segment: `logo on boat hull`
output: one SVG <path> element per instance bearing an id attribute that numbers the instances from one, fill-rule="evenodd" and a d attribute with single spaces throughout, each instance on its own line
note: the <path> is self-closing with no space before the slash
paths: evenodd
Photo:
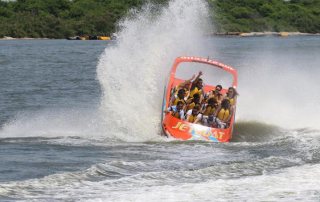
<path id="1" fill-rule="evenodd" d="M 199 125 L 192 125 L 186 124 L 182 122 L 177 122 L 177 124 L 171 128 L 178 130 L 182 132 L 185 132 L 192 135 L 193 139 L 199 140 L 197 139 L 203 139 L 210 140 L 215 142 L 219 142 L 219 139 L 221 139 L 225 136 L 225 132 L 217 130 L 207 127 Z"/>

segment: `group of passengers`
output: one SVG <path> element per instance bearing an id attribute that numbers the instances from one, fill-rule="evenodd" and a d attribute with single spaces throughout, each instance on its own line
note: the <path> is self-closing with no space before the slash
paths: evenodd
<path id="1" fill-rule="evenodd" d="M 200 71 L 197 76 L 196 78 L 194 74 L 192 78 L 181 83 L 172 90 L 171 99 L 169 107 L 165 112 L 167 113 L 171 112 L 171 115 L 179 119 L 185 120 L 191 123 L 195 123 L 200 124 L 211 127 L 218 128 L 227 128 L 231 120 L 234 110 L 234 105 L 236 102 L 236 98 L 238 94 L 235 88 L 230 87 L 224 96 L 222 93 L 222 86 L 218 85 L 212 90 L 208 92 L 204 92 L 203 85 L 203 81 L 201 78 L 202 72 Z"/>

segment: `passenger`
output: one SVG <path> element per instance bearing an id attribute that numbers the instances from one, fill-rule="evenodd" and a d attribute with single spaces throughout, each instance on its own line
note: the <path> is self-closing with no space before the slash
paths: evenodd
<path id="1" fill-rule="evenodd" d="M 218 103 L 222 103 L 221 102 L 223 98 L 223 95 L 221 93 L 222 87 L 221 85 L 217 85 L 214 90 L 210 91 L 207 95 L 206 97 L 209 99 L 211 98 L 215 98 L 216 99 Z"/>
<path id="2" fill-rule="evenodd" d="M 187 102 L 183 99 L 185 99 L 185 91 L 184 89 L 180 89 L 177 94 L 178 95 L 173 96 L 170 103 L 170 106 L 174 106 L 177 105 L 178 102 L 181 101 L 185 104 Z"/>
<path id="3" fill-rule="evenodd" d="M 231 106 L 234 106 L 236 102 L 236 99 L 238 95 L 238 93 L 235 88 L 231 87 L 229 87 L 229 88 L 224 99 L 228 99 L 230 102 Z"/>
<path id="4" fill-rule="evenodd" d="M 198 94 L 194 94 L 193 98 L 189 98 L 186 102 L 187 103 L 187 107 L 186 111 L 187 111 L 194 108 L 196 105 L 200 105 L 201 107 L 200 100 L 200 94 L 196 93 Z"/>
<path id="5" fill-rule="evenodd" d="M 166 110 L 165 109 L 165 113 L 167 113 L 171 112 L 171 115 L 179 119 L 184 120 L 185 118 L 185 114 L 183 109 L 184 107 L 184 102 L 180 101 L 179 101 L 176 103 L 178 104 L 170 107 Z"/>
<path id="6" fill-rule="evenodd" d="M 202 74 L 202 72 L 200 71 L 195 79 L 192 83 L 191 85 L 189 98 L 193 98 L 194 95 L 198 93 L 198 94 L 202 95 L 203 93 L 203 89 L 202 91 L 203 85 L 203 81 L 200 77 Z"/>
<path id="7" fill-rule="evenodd" d="M 201 120 L 200 107 L 200 105 L 196 105 L 195 107 L 194 105 L 194 108 L 189 110 L 188 112 L 187 110 L 187 116 L 186 120 L 191 123 L 198 123 L 199 120 Z"/>
<path id="8" fill-rule="evenodd" d="M 204 105 L 204 109 L 202 110 L 202 114 L 206 116 L 213 115 L 214 115 L 214 114 L 218 107 L 218 103 L 216 99 L 212 97 L 213 98 L 209 98 L 206 105 Z"/>
<path id="9" fill-rule="evenodd" d="M 197 123 L 201 122 L 204 125 L 210 127 L 221 128 L 225 128 L 226 126 L 227 125 L 214 116 L 216 111 L 218 107 L 218 103 L 216 99 L 215 98 L 211 98 L 208 100 L 208 104 L 205 105 L 203 110 L 202 111 L 202 115 L 198 117 Z"/>
<path id="10" fill-rule="evenodd" d="M 209 127 L 216 128 L 226 128 L 227 124 L 225 123 L 224 123 L 212 114 L 211 114 L 207 116 L 202 114 L 202 115 L 197 117 L 198 120 L 196 121 L 197 123 L 200 122 L 204 125 Z"/>
<path id="11" fill-rule="evenodd" d="M 228 99 L 224 99 L 223 101 L 222 99 L 221 105 L 217 110 L 215 114 L 215 118 L 216 117 L 224 123 L 229 124 L 233 113 L 233 109 L 232 108 L 229 100 Z"/>
<path id="12" fill-rule="evenodd" d="M 192 81 L 195 77 L 195 76 L 194 74 L 191 78 L 181 83 L 175 87 L 175 92 L 177 93 L 180 89 L 184 89 L 185 91 L 185 97 L 189 97 L 190 91 L 190 86 L 192 82 Z"/>

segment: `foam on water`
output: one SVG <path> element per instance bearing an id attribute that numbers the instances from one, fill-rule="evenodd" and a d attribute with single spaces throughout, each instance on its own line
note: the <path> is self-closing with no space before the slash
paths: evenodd
<path id="1" fill-rule="evenodd" d="M 0 183 L 0 196 L 13 199 L 34 200 L 58 200 L 107 201 L 139 201 L 143 200 L 152 201 L 180 201 L 182 197 L 186 201 L 209 201 L 213 198 L 217 201 L 239 200 L 256 201 L 266 200 L 285 201 L 304 200 L 317 201 L 319 194 L 319 164 L 313 164 L 312 159 L 319 163 L 319 137 L 314 145 L 291 138 L 283 140 L 276 140 L 272 143 L 242 144 L 237 143 L 216 145 L 212 147 L 208 144 L 181 144 L 177 145 L 161 144 L 148 146 L 144 145 L 143 150 L 137 151 L 133 147 L 126 149 L 128 147 L 122 147 L 121 154 L 131 154 L 138 151 L 140 155 L 150 155 L 151 160 L 115 159 L 94 165 L 87 169 L 75 172 L 65 172 L 51 175 L 41 178 Z M 297 131 L 297 135 L 309 138 L 319 132 L 305 131 Z M 304 152 L 311 152 L 314 156 L 308 157 Z M 256 150 L 267 150 L 262 154 Z M 210 159 L 206 155 L 211 154 Z"/>

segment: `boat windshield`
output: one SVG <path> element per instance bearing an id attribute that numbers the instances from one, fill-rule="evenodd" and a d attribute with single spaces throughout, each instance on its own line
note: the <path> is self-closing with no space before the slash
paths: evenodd
<path id="1" fill-rule="evenodd" d="M 218 84 L 222 85 L 224 89 L 225 88 L 232 86 L 233 80 L 233 75 L 228 72 L 218 67 L 211 65 L 203 63 L 191 62 L 181 62 L 177 68 L 176 73 L 176 78 L 185 80 L 191 78 L 193 74 L 197 75 L 199 71 L 203 72 L 202 78 L 205 85 L 215 86 Z"/>

